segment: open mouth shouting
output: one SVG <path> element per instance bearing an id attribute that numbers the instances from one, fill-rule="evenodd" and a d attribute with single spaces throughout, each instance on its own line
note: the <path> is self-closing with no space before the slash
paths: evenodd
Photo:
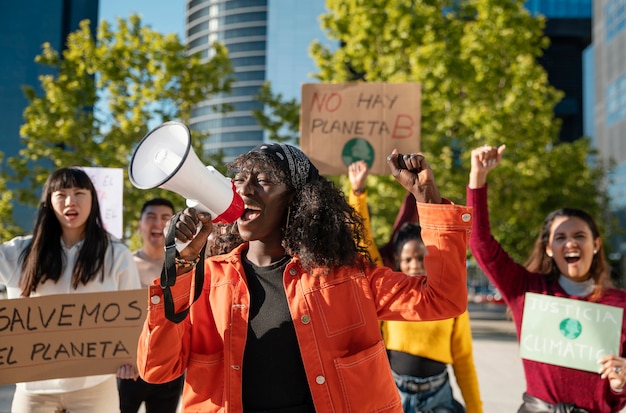
<path id="1" fill-rule="evenodd" d="M 77 211 L 73 209 L 69 209 L 64 212 L 63 215 L 67 221 L 67 222 L 71 222 L 75 221 L 78 217 L 79 215 Z"/>
<path id="2" fill-rule="evenodd" d="M 164 239 L 164 234 L 163 230 L 153 230 L 150 232 L 150 236 L 153 240 L 157 241 L 158 240 Z"/>
<path id="3" fill-rule="evenodd" d="M 564 258 L 565 256 L 565 261 L 569 264 L 573 264 L 577 263 L 580 259 L 580 253 L 578 252 L 566 252 Z"/>
<path id="4" fill-rule="evenodd" d="M 245 223 L 252 221 L 257 218 L 261 215 L 261 208 L 257 206 L 248 204 L 245 204 L 244 209 L 244 211 L 242 215 L 239 219 L 240 222 Z"/>

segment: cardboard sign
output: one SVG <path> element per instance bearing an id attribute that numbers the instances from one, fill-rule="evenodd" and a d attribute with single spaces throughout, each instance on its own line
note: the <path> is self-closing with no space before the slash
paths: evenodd
<path id="1" fill-rule="evenodd" d="M 337 84 L 325 84 L 321 83 L 303 84 L 302 91 L 300 136 L 300 147 L 323 175 L 336 175 L 347 174 L 347 167 L 354 161 L 365 160 L 370 167 L 370 174 L 390 174 L 386 159 L 393 149 L 397 149 L 400 153 L 412 153 L 420 151 L 420 112 L 421 90 L 419 83 L 374 83 L 353 82 Z"/>
<path id="2" fill-rule="evenodd" d="M 124 182 L 123 169 L 119 168 L 89 167 L 79 167 L 89 176 L 93 183 L 97 193 L 101 211 L 101 216 L 104 228 L 115 237 L 119 239 L 123 239 L 123 188 Z"/>
<path id="3" fill-rule="evenodd" d="M 600 366 L 598 362 L 602 357 L 611 354 L 619 355 L 623 313 L 623 309 L 616 307 L 583 301 L 531 293 L 526 293 L 520 341 L 520 354 L 522 358 L 597 373 Z"/>
<path id="4" fill-rule="evenodd" d="M 138 338 L 147 312 L 147 289 L 97 293 L 64 294 L 36 297 L 0 300 L 0 384 L 6 384 L 55 378 L 76 377 L 102 374 L 115 373 L 120 365 L 127 363 L 135 364 Z"/>

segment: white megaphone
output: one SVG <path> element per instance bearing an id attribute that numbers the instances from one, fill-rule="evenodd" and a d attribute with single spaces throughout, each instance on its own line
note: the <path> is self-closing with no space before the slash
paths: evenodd
<path id="1" fill-rule="evenodd" d="M 197 211 L 210 213 L 214 222 L 231 223 L 238 219 L 244 211 L 244 204 L 242 198 L 237 194 L 233 181 L 223 175 L 211 166 L 205 166 L 196 155 L 191 145 L 191 136 L 188 127 L 182 123 L 171 121 L 158 126 L 151 131 L 142 139 L 132 155 L 129 167 L 129 178 L 134 186 L 141 189 L 163 188 L 174 192 L 186 198 L 187 206 L 194 207 Z"/>

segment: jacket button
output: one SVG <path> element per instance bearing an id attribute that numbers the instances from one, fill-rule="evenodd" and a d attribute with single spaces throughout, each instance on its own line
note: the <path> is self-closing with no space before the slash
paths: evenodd
<path id="1" fill-rule="evenodd" d="M 317 376 L 316 379 L 315 378 L 317 384 L 321 384 L 320 385 L 325 383 L 325 377 L 320 375 L 321 376 Z"/>
<path id="2" fill-rule="evenodd" d="M 240 366 L 238 365 L 231 365 L 231 369 L 236 370 L 240 370 Z"/>
<path id="3" fill-rule="evenodd" d="M 159 295 L 152 295 L 150 299 L 151 303 L 157 305 L 155 304 L 159 304 L 161 300 Z"/>
<path id="4" fill-rule="evenodd" d="M 467 213 L 466 213 L 464 214 L 463 214 L 461 218 L 463 221 L 464 222 L 469 222 L 471 219 L 471 214 Z"/>
<path id="5" fill-rule="evenodd" d="M 297 270 L 295 268 L 291 268 L 289 271 L 290 275 L 294 276 L 297 275 Z"/>
<path id="6" fill-rule="evenodd" d="M 304 324 L 308 324 L 310 321 L 310 316 L 306 315 L 303 315 L 301 318 L 301 322 Z"/>

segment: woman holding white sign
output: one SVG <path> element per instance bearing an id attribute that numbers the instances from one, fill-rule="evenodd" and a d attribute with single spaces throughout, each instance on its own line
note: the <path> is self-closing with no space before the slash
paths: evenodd
<path id="1" fill-rule="evenodd" d="M 121 241 L 112 238 L 103 227 L 96 190 L 88 175 L 80 168 L 62 168 L 53 172 L 48 178 L 44 187 L 32 235 L 14 238 L 0 246 L 0 283 L 7 285 L 8 298 L 34 297 L 51 295 L 141 289 L 138 272 L 131 253 Z M 64 378 L 17 383 L 11 412 L 30 413 L 68 411 L 75 413 L 107 413 L 119 411 L 119 404 L 115 374 Z"/>
<path id="2" fill-rule="evenodd" d="M 498 147 L 482 146 L 471 152 L 471 167 L 467 192 L 469 206 L 473 206 L 475 215 L 470 241 L 471 250 L 478 263 L 503 296 L 512 311 L 519 340 L 523 336 L 522 321 L 525 304 L 529 302 L 526 293 L 532 293 L 572 300 L 601 304 L 626 309 L 626 292 L 612 287 L 602 247 L 602 240 L 597 226 L 592 217 L 585 212 L 574 208 L 566 208 L 555 211 L 546 217 L 533 250 L 525 266 L 513 261 L 491 234 L 488 214 L 486 177 L 501 161 L 505 146 Z M 549 412 L 591 412 L 600 413 L 619 412 L 626 404 L 626 374 L 625 370 L 626 332 L 623 317 L 619 339 L 619 354 L 605 356 L 598 359 L 597 372 L 594 372 L 523 358 L 526 381 L 526 391 L 518 413 Z"/>

